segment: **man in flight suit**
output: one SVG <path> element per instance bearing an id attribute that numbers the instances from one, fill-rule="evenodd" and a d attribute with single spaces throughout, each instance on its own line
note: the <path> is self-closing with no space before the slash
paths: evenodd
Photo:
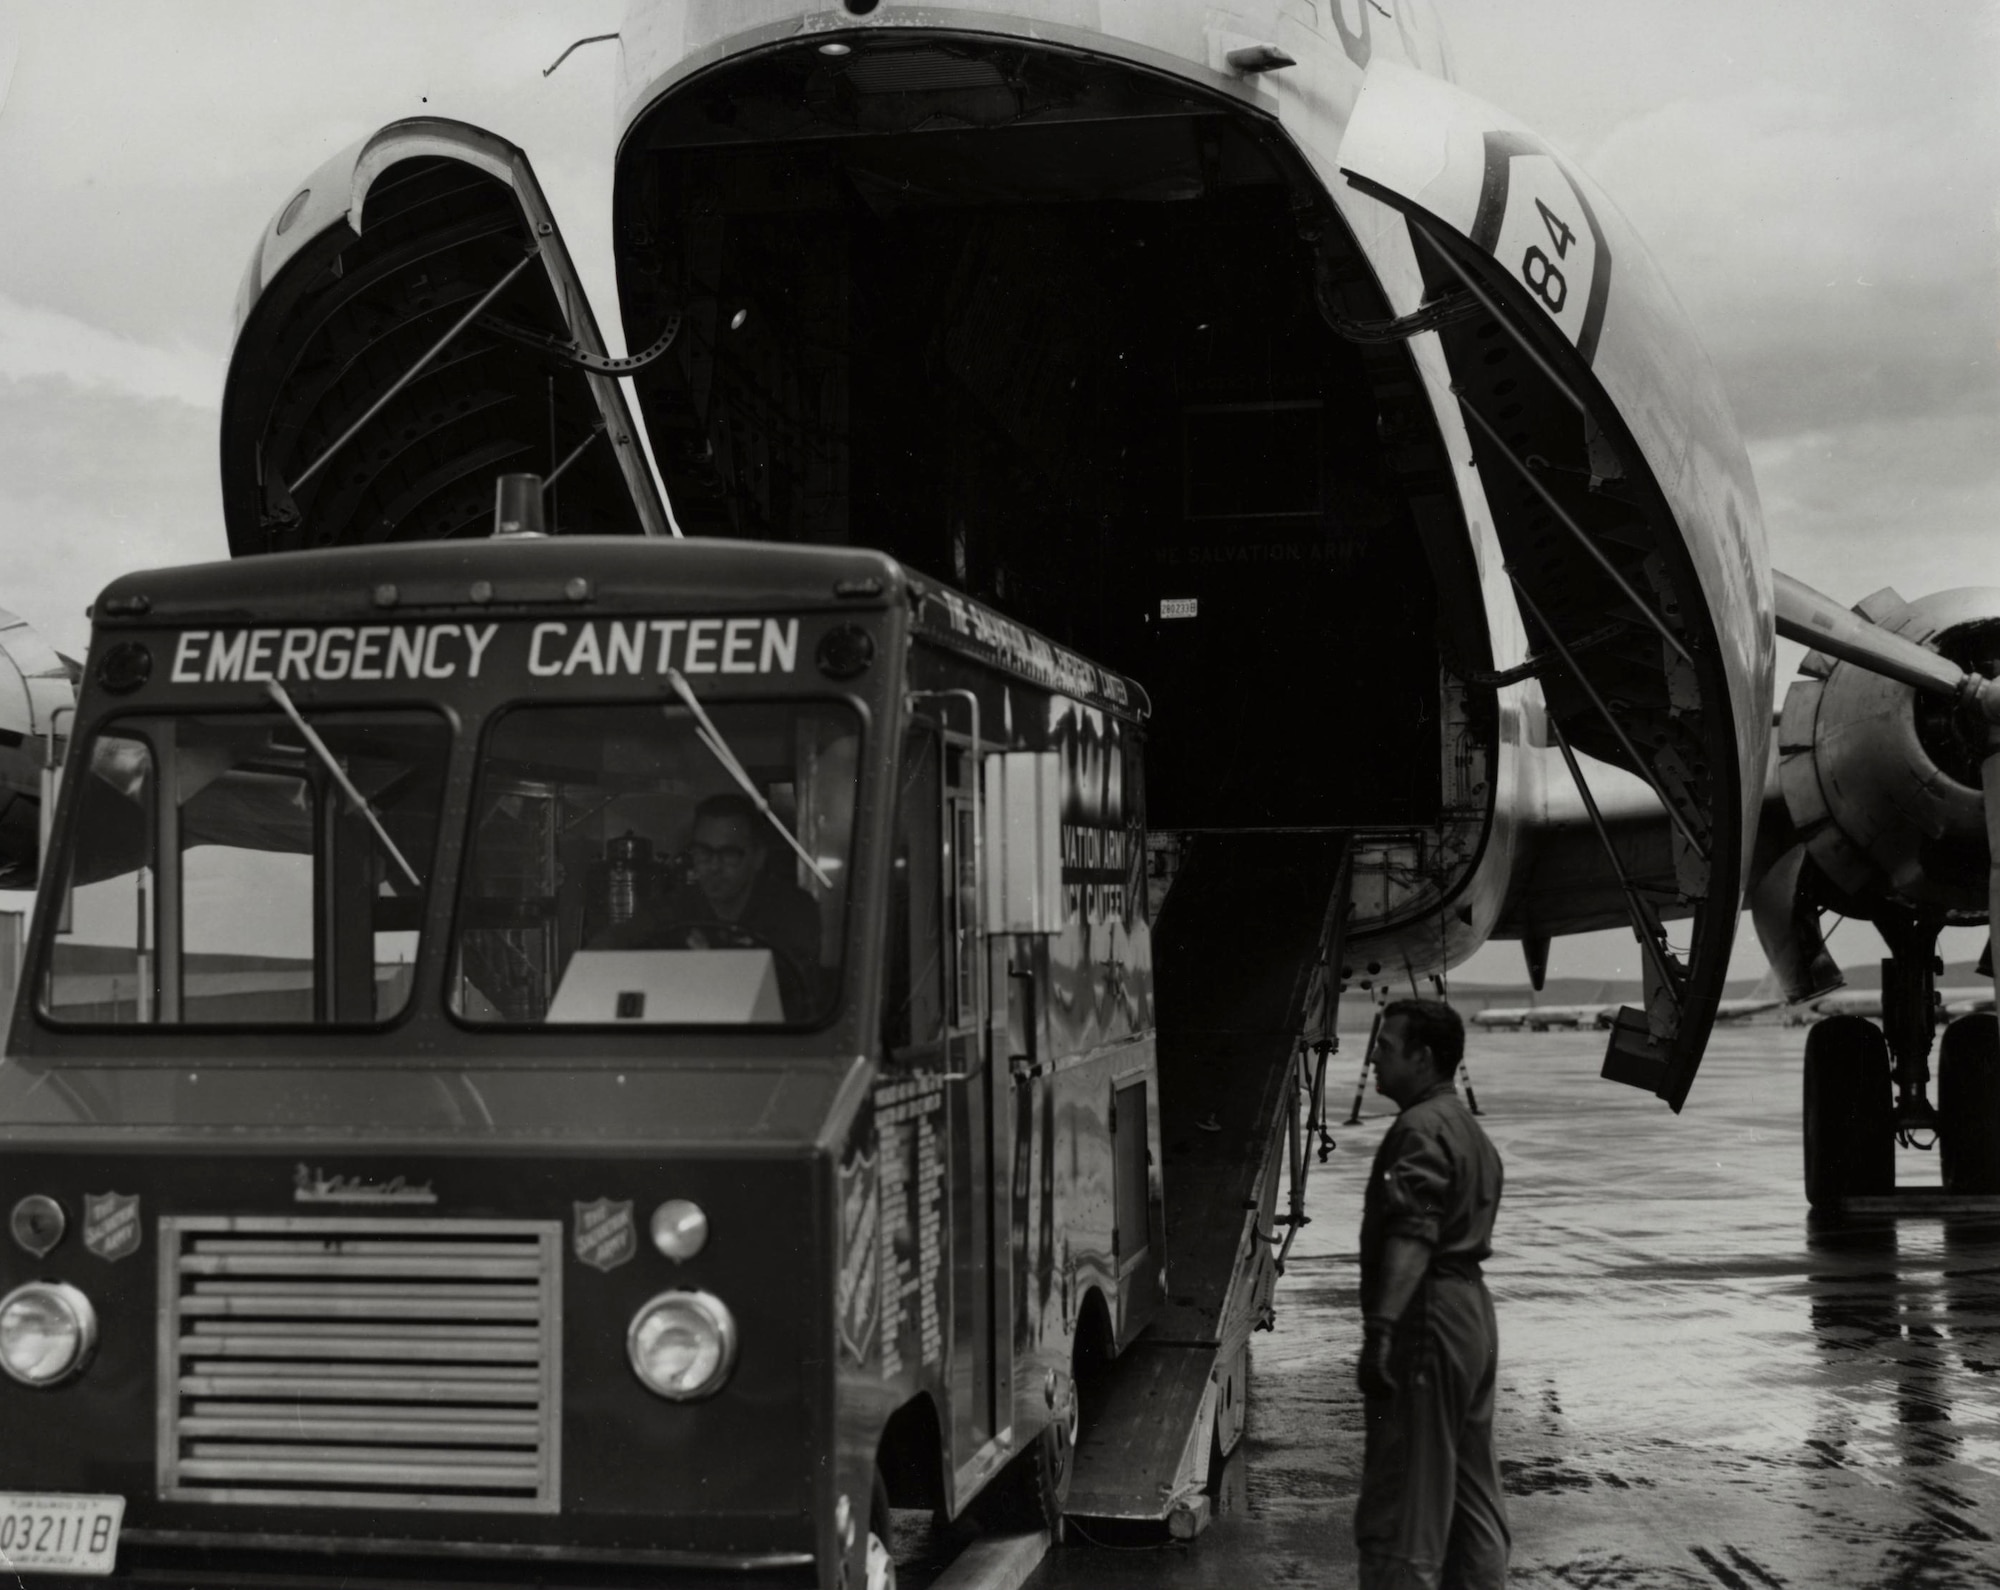
<path id="1" fill-rule="evenodd" d="M 1379 1090 L 1402 1108 L 1376 1153 L 1365 1195 L 1361 1240 L 1361 1292 L 1365 1335 L 1357 1376 L 1365 1398 L 1366 1436 L 1363 1479 L 1354 1521 L 1362 1590 L 1497 1590 L 1505 1582 L 1510 1541 L 1492 1435 L 1497 1349 L 1496 1315 L 1481 1274 L 1502 1189 L 1502 1167 L 1497 1152 L 1452 1085 L 1464 1048 L 1459 1015 L 1440 1001 L 1404 1000 L 1387 1006 L 1372 1053 Z"/>

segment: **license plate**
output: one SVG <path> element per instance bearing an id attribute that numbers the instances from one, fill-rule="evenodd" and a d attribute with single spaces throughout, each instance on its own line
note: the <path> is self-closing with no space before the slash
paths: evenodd
<path id="1" fill-rule="evenodd" d="M 0 1568 L 13 1573 L 105 1575 L 112 1573 L 125 1500 L 122 1496 L 102 1495 L 0 1493 Z"/>

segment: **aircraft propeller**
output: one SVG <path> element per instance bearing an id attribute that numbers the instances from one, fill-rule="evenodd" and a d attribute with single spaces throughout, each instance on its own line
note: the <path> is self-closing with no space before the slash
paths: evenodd
<path id="1" fill-rule="evenodd" d="M 1982 746 L 1981 783 L 1989 859 L 1988 896 L 1989 932 L 2000 926 L 2000 679 L 1990 678 L 1877 623 L 1789 575 L 1774 571 L 1778 634 L 1949 703 L 1962 724 Z"/>

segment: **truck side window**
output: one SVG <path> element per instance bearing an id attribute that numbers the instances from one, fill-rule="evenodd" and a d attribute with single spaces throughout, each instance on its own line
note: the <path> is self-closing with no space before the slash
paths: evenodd
<path id="1" fill-rule="evenodd" d="M 135 736 L 105 734 L 92 743 L 87 760 L 72 777 L 78 779 L 76 836 L 70 858 L 65 916 L 39 992 L 43 1010 L 64 1020 L 121 1024 L 154 1020 L 153 927 L 150 899 L 157 886 L 153 848 L 156 771 L 150 746 Z"/>
<path id="2" fill-rule="evenodd" d="M 941 868 L 943 860 L 941 749 L 936 733 L 920 725 L 906 733 L 902 756 L 891 879 L 890 942 L 886 971 L 885 1039 L 890 1051 L 910 1051 L 938 1044 L 943 1036 L 945 979 Z"/>

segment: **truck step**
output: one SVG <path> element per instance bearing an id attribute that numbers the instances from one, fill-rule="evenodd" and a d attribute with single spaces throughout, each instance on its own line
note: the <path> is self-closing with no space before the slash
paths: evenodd
<path id="1" fill-rule="evenodd" d="M 1050 1549 L 1051 1537 L 1047 1530 L 984 1536 L 970 1543 L 932 1583 L 931 1590 L 1018 1590 L 1041 1564 Z"/>

